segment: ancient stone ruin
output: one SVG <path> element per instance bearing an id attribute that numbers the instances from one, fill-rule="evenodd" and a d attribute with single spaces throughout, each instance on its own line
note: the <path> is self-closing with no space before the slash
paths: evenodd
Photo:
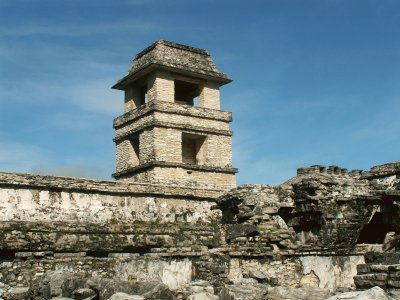
<path id="1" fill-rule="evenodd" d="M 236 188 L 235 175 L 238 170 L 232 166 L 230 123 L 232 119 L 231 113 L 220 110 L 219 88 L 231 81 L 227 75 L 219 72 L 207 51 L 165 41 L 158 41 L 135 56 L 127 75 L 112 87 L 125 92 L 125 113 L 114 120 L 116 152 L 115 181 L 108 181 L 0 172 L 0 299 L 113 299 L 186 299 L 190 300 L 287 299 L 400 299 L 400 244 L 399 240 L 400 212 L 400 162 L 373 167 L 370 171 L 350 171 L 337 167 L 314 166 L 298 169 L 297 176 L 278 186 L 264 185 L 243 185 Z"/>

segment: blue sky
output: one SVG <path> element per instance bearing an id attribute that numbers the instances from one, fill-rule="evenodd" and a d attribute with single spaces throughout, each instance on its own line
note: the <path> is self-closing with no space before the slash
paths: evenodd
<path id="1" fill-rule="evenodd" d="M 165 39 L 209 50 L 220 70 L 235 80 L 222 88 L 222 109 L 233 112 L 234 121 L 231 126 L 235 133 L 233 140 L 234 166 L 239 168 L 238 183 L 263 183 L 278 184 L 294 176 L 297 168 L 315 164 L 336 165 L 350 169 L 368 169 L 374 165 L 400 160 L 400 0 L 312 0 L 208 1 L 122 0 L 107 1 L 71 0 L 0 0 L 0 170 L 110 179 L 115 165 L 112 120 L 123 112 L 123 93 L 109 89 L 119 79 L 125 75 L 135 54 L 156 40 Z"/>

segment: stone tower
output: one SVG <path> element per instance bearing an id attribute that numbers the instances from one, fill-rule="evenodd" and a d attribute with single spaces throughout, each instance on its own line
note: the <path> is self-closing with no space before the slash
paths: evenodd
<path id="1" fill-rule="evenodd" d="M 161 40 L 156 42 L 136 55 L 127 75 L 117 82 L 112 88 L 125 91 L 125 113 L 114 120 L 116 151 L 116 171 L 112 176 L 119 180 L 167 185 L 192 186 L 215 189 L 229 189 L 236 186 L 235 174 L 238 170 L 232 167 L 231 137 L 233 132 L 228 128 L 232 118 L 231 112 L 220 111 L 220 98 L 219 87 L 232 81 L 228 76 L 218 71 L 209 53 L 204 50 Z"/>

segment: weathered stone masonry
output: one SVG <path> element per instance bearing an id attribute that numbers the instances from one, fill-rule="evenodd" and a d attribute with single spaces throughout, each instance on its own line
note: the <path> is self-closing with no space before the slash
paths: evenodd
<path id="1" fill-rule="evenodd" d="M 229 124 L 232 120 L 231 113 L 220 111 L 219 87 L 231 81 L 225 74 L 219 72 L 207 51 L 160 40 L 137 55 L 127 75 L 112 87 L 125 91 L 125 114 L 114 121 L 116 132 L 115 140 L 117 151 L 117 169 L 114 177 L 121 180 L 162 184 L 172 184 L 229 189 L 235 187 L 235 177 L 236 169 L 232 168 L 231 139 L 232 133 L 229 129 Z M 199 98 L 196 106 L 195 98 Z"/>
<path id="2" fill-rule="evenodd" d="M 400 162 L 373 167 L 369 172 L 316 165 L 298 169 L 297 176 L 278 186 L 262 185 L 235 185 L 235 170 L 232 166 L 230 121 L 232 114 L 220 110 L 219 87 L 231 81 L 225 74 L 219 72 L 207 51 L 164 41 L 158 41 L 137 55 L 127 75 L 113 87 L 125 91 L 125 113 L 114 120 L 117 165 L 114 175 L 117 181 L 109 181 L 0 172 L 0 299 L 55 299 L 62 296 L 68 299 L 117 299 L 117 292 L 127 292 L 123 299 L 219 299 L 326 299 L 338 290 L 363 289 L 379 286 L 395 297 L 399 297 L 400 279 L 400 207 Z"/>

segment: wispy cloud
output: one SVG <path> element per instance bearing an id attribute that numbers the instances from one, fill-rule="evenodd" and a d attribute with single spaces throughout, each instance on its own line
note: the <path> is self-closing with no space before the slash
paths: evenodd
<path id="1" fill-rule="evenodd" d="M 48 103 L 50 101 L 57 101 L 63 94 L 64 88 L 60 85 L 55 85 L 49 81 L 46 85 L 42 82 L 37 82 L 24 80 L 23 82 L 19 82 L 12 85 L 5 85 L 7 84 L 0 85 L 0 104 L 8 104 L 11 100 L 15 103 L 18 102 L 27 103 L 34 102 L 38 104 Z"/>
<path id="2" fill-rule="evenodd" d="M 54 161 L 53 156 L 54 153 L 50 153 L 46 150 L 30 144 L 21 143 L 9 141 L 0 141 L 0 171 L 12 172 L 33 173 L 47 175 L 81 177 L 90 178 L 111 179 L 111 175 L 110 162 L 101 166 L 100 166 L 94 162 L 82 161 L 78 159 L 74 159 L 71 161 Z"/>
<path id="3" fill-rule="evenodd" d="M 96 49 L 81 47 L 77 47 L 66 44 L 61 44 L 53 43 L 50 39 L 30 41 L 23 39 L 16 41 L 9 42 L 7 39 L 3 39 L 0 45 L 0 58 L 4 58 L 0 63 L 6 66 L 12 63 L 13 65 L 26 63 L 21 69 L 19 65 L 20 72 L 25 72 L 33 66 L 38 68 L 39 70 L 51 68 L 69 68 L 71 62 L 82 60 L 84 60 L 88 63 L 94 62 L 99 63 L 111 54 L 110 53 L 109 49 L 97 48 Z M 26 64 L 27 59 L 29 61 L 29 65 Z M 43 63 L 42 64 L 38 66 L 39 63 Z M 45 63 L 48 65 L 43 65 Z"/>
<path id="4" fill-rule="evenodd" d="M 49 76 L 45 79 L 34 79 L 26 77 L 21 78 L 19 82 L 0 82 L 0 105 L 9 105 L 11 99 L 15 103 L 20 103 L 26 106 L 55 105 L 72 105 L 93 113 L 112 115 L 116 116 L 122 113 L 123 103 L 123 94 L 122 92 L 111 89 L 112 84 L 119 78 L 114 69 L 109 66 L 98 63 L 86 62 L 72 61 L 66 69 L 54 70 L 53 77 Z M 86 76 L 91 76 L 95 78 L 89 81 Z"/>
<path id="5" fill-rule="evenodd" d="M 112 178 L 105 168 L 98 167 L 94 166 L 90 166 L 90 167 L 82 165 L 64 165 L 62 166 L 37 166 L 30 171 L 33 173 L 44 175 L 62 176 L 84 178 L 110 179 Z"/>
<path id="6" fill-rule="evenodd" d="M 96 122 L 98 121 L 96 117 L 91 114 L 80 112 L 76 114 L 70 113 L 56 113 L 49 116 L 48 121 L 48 125 L 56 129 L 58 128 L 70 130 L 82 130 L 95 129 L 97 125 Z"/>
<path id="7" fill-rule="evenodd" d="M 10 172 L 33 173 L 46 175 L 65 176 L 90 178 L 107 179 L 111 179 L 111 174 L 115 165 L 112 159 L 99 163 L 98 157 L 88 156 L 83 155 L 69 158 L 60 156 L 61 153 L 56 153 L 50 150 L 27 143 L 22 143 L 11 141 L 0 141 L 0 172 Z"/>
<path id="8" fill-rule="evenodd" d="M 74 104 L 87 111 L 91 112 L 98 113 L 115 116 L 122 114 L 123 100 L 123 94 L 119 91 L 115 91 L 110 89 L 108 82 L 101 81 L 88 82 L 79 86 L 74 87 L 70 92 L 70 96 Z"/>
<path id="9" fill-rule="evenodd" d="M 43 163 L 47 161 L 46 155 L 44 150 L 32 145 L 14 142 L 4 141 L 0 141 L 0 171 L 14 171 L 19 172 L 24 171 L 35 168 L 39 164 Z"/>
<path id="10" fill-rule="evenodd" d="M 66 24 L 51 26 L 53 25 L 35 25 L 29 26 L 25 24 L 24 26 L 18 26 L 10 28 L 0 28 L 0 37 L 18 37 L 42 35 L 46 35 L 66 37 L 86 36 L 96 34 L 102 34 L 125 31 L 138 31 L 142 32 L 153 31 L 157 31 L 163 28 L 160 24 L 148 22 L 142 20 L 135 22 L 132 21 L 128 22 L 117 22 L 98 24 L 90 24 L 82 25 Z"/>
<path id="11" fill-rule="evenodd" d="M 0 0 L 0 6 L 9 7 L 16 7 L 20 6 L 25 7 L 30 4 L 36 4 L 33 2 L 40 2 L 41 5 L 55 5 L 55 6 L 59 5 L 57 1 L 51 0 L 41 0 L 37 1 L 27 0 L 11 0 L 13 1 L 5 0 Z M 117 3 L 120 5 L 135 6 L 139 6 L 158 1 L 156 0 L 116 0 L 111 2 L 107 1 L 97 1 L 96 4 L 97 7 L 108 7 L 113 5 L 113 3 Z M 71 3 L 75 2 L 79 2 L 79 4 L 84 6 L 93 4 L 93 0 L 69 0 L 67 1 L 61 1 L 63 2 L 67 2 Z"/>

